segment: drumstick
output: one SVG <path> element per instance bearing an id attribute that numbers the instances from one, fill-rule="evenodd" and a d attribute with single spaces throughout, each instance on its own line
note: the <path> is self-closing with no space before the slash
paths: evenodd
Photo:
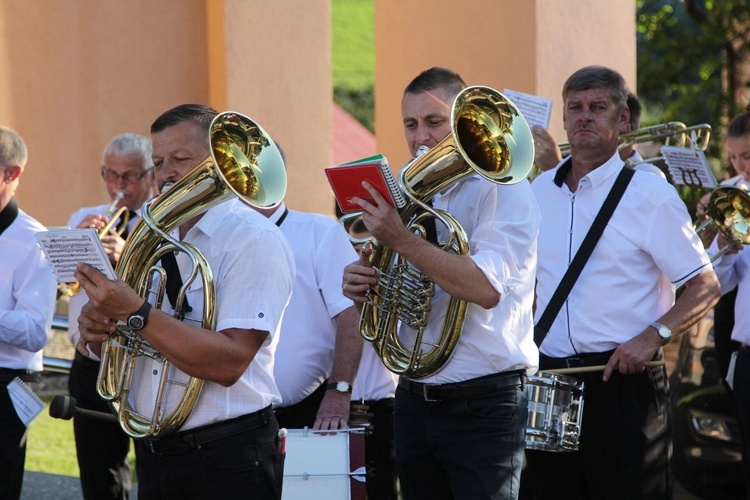
<path id="1" fill-rule="evenodd" d="M 545 370 L 540 370 L 542 371 L 551 373 L 562 374 L 584 373 L 589 372 L 603 371 L 607 365 L 596 365 L 594 366 L 589 366 L 570 368 L 555 369 Z M 661 366 L 665 365 L 665 361 L 661 360 L 662 361 L 651 361 L 646 363 L 645 367 L 652 367 Z"/>

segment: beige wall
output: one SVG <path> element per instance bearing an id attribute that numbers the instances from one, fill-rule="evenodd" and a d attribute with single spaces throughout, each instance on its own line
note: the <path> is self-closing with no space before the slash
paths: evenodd
<path id="1" fill-rule="evenodd" d="M 379 151 L 387 155 L 396 170 L 409 159 L 401 125 L 400 106 L 403 89 L 419 72 L 432 66 L 445 66 L 454 69 L 470 84 L 486 85 L 502 91 L 506 88 L 550 98 L 554 101 L 550 129 L 561 142 L 565 140 L 562 123 L 560 90 L 565 79 L 576 69 L 589 64 L 603 64 L 618 69 L 631 85 L 635 85 L 635 0 L 602 1 L 598 0 L 464 0 L 460 2 L 449 0 L 424 0 L 420 1 L 378 0 L 376 4 L 376 126 Z"/>
<path id="2" fill-rule="evenodd" d="M 147 134 L 150 123 L 162 111 L 183 102 L 206 102 L 221 110 L 234 109 L 258 121 L 284 148 L 289 161 L 288 205 L 298 209 L 332 213 L 332 197 L 321 170 L 332 162 L 330 0 L 290 0 L 278 3 L 261 0 L 90 0 L 0 0 L 0 122 L 18 129 L 30 147 L 30 162 L 18 192 L 20 206 L 47 225 L 62 225 L 77 207 L 105 202 L 107 196 L 98 173 L 102 149 L 112 136 L 126 131 Z M 418 72 L 435 64 L 455 68 L 469 83 L 533 93 L 554 99 L 551 130 L 562 141 L 560 90 L 563 80 L 574 70 L 589 63 L 607 64 L 620 70 L 632 85 L 635 77 L 634 0 L 603 2 L 596 0 L 462 0 L 376 0 L 376 121 L 379 148 L 397 169 L 407 160 L 400 117 L 401 90 Z"/>
<path id="3" fill-rule="evenodd" d="M 221 110 L 231 108 L 253 117 L 283 144 L 294 169 L 305 171 L 290 184 L 289 204 L 304 209 L 330 211 L 330 200 L 308 195 L 300 185 L 311 186 L 314 191 L 328 192 L 321 169 L 330 162 L 331 127 L 330 118 L 330 8 L 328 0 L 297 0 L 280 3 L 260 0 L 98 0 L 94 1 L 0 0 L 0 118 L 0 122 L 18 130 L 29 146 L 30 160 L 17 194 L 20 206 L 46 225 L 62 225 L 77 207 L 105 202 L 108 197 L 99 176 L 102 149 L 114 135 L 124 132 L 147 133 L 155 116 L 175 105 L 188 102 L 209 103 Z"/>

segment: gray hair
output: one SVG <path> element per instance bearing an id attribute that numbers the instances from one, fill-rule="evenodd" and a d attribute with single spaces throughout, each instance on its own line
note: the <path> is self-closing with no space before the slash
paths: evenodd
<path id="1" fill-rule="evenodd" d="M 28 159 L 28 150 L 23 140 L 17 132 L 10 127 L 0 126 L 0 166 L 5 167 L 18 166 L 24 168 Z"/>
<path id="2" fill-rule="evenodd" d="M 568 93 L 596 89 L 608 89 L 615 104 L 622 108 L 627 107 L 628 92 L 627 85 L 621 74 L 610 68 L 602 66 L 588 66 L 578 70 L 569 77 L 565 83 L 563 88 L 562 95 L 564 102 Z"/>
<path id="3" fill-rule="evenodd" d="M 103 165 L 107 155 L 123 156 L 138 155 L 141 157 L 143 164 L 143 169 L 148 170 L 152 168 L 152 144 L 150 139 L 142 135 L 130 133 L 124 133 L 113 138 L 105 148 L 103 153 L 102 160 Z"/>

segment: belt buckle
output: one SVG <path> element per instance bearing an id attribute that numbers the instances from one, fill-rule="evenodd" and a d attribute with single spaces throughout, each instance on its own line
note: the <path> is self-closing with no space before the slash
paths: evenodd
<path id="1" fill-rule="evenodd" d="M 426 402 L 436 402 L 439 400 L 434 399 L 430 399 L 428 395 L 428 384 L 424 384 L 423 383 L 422 388 L 423 397 Z"/>

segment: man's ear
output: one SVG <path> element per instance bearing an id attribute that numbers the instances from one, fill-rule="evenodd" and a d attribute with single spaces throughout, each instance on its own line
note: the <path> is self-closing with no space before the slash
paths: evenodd
<path id="1" fill-rule="evenodd" d="M 12 166 L 5 169 L 3 181 L 8 183 L 13 181 L 20 177 L 22 171 L 20 166 Z"/>

